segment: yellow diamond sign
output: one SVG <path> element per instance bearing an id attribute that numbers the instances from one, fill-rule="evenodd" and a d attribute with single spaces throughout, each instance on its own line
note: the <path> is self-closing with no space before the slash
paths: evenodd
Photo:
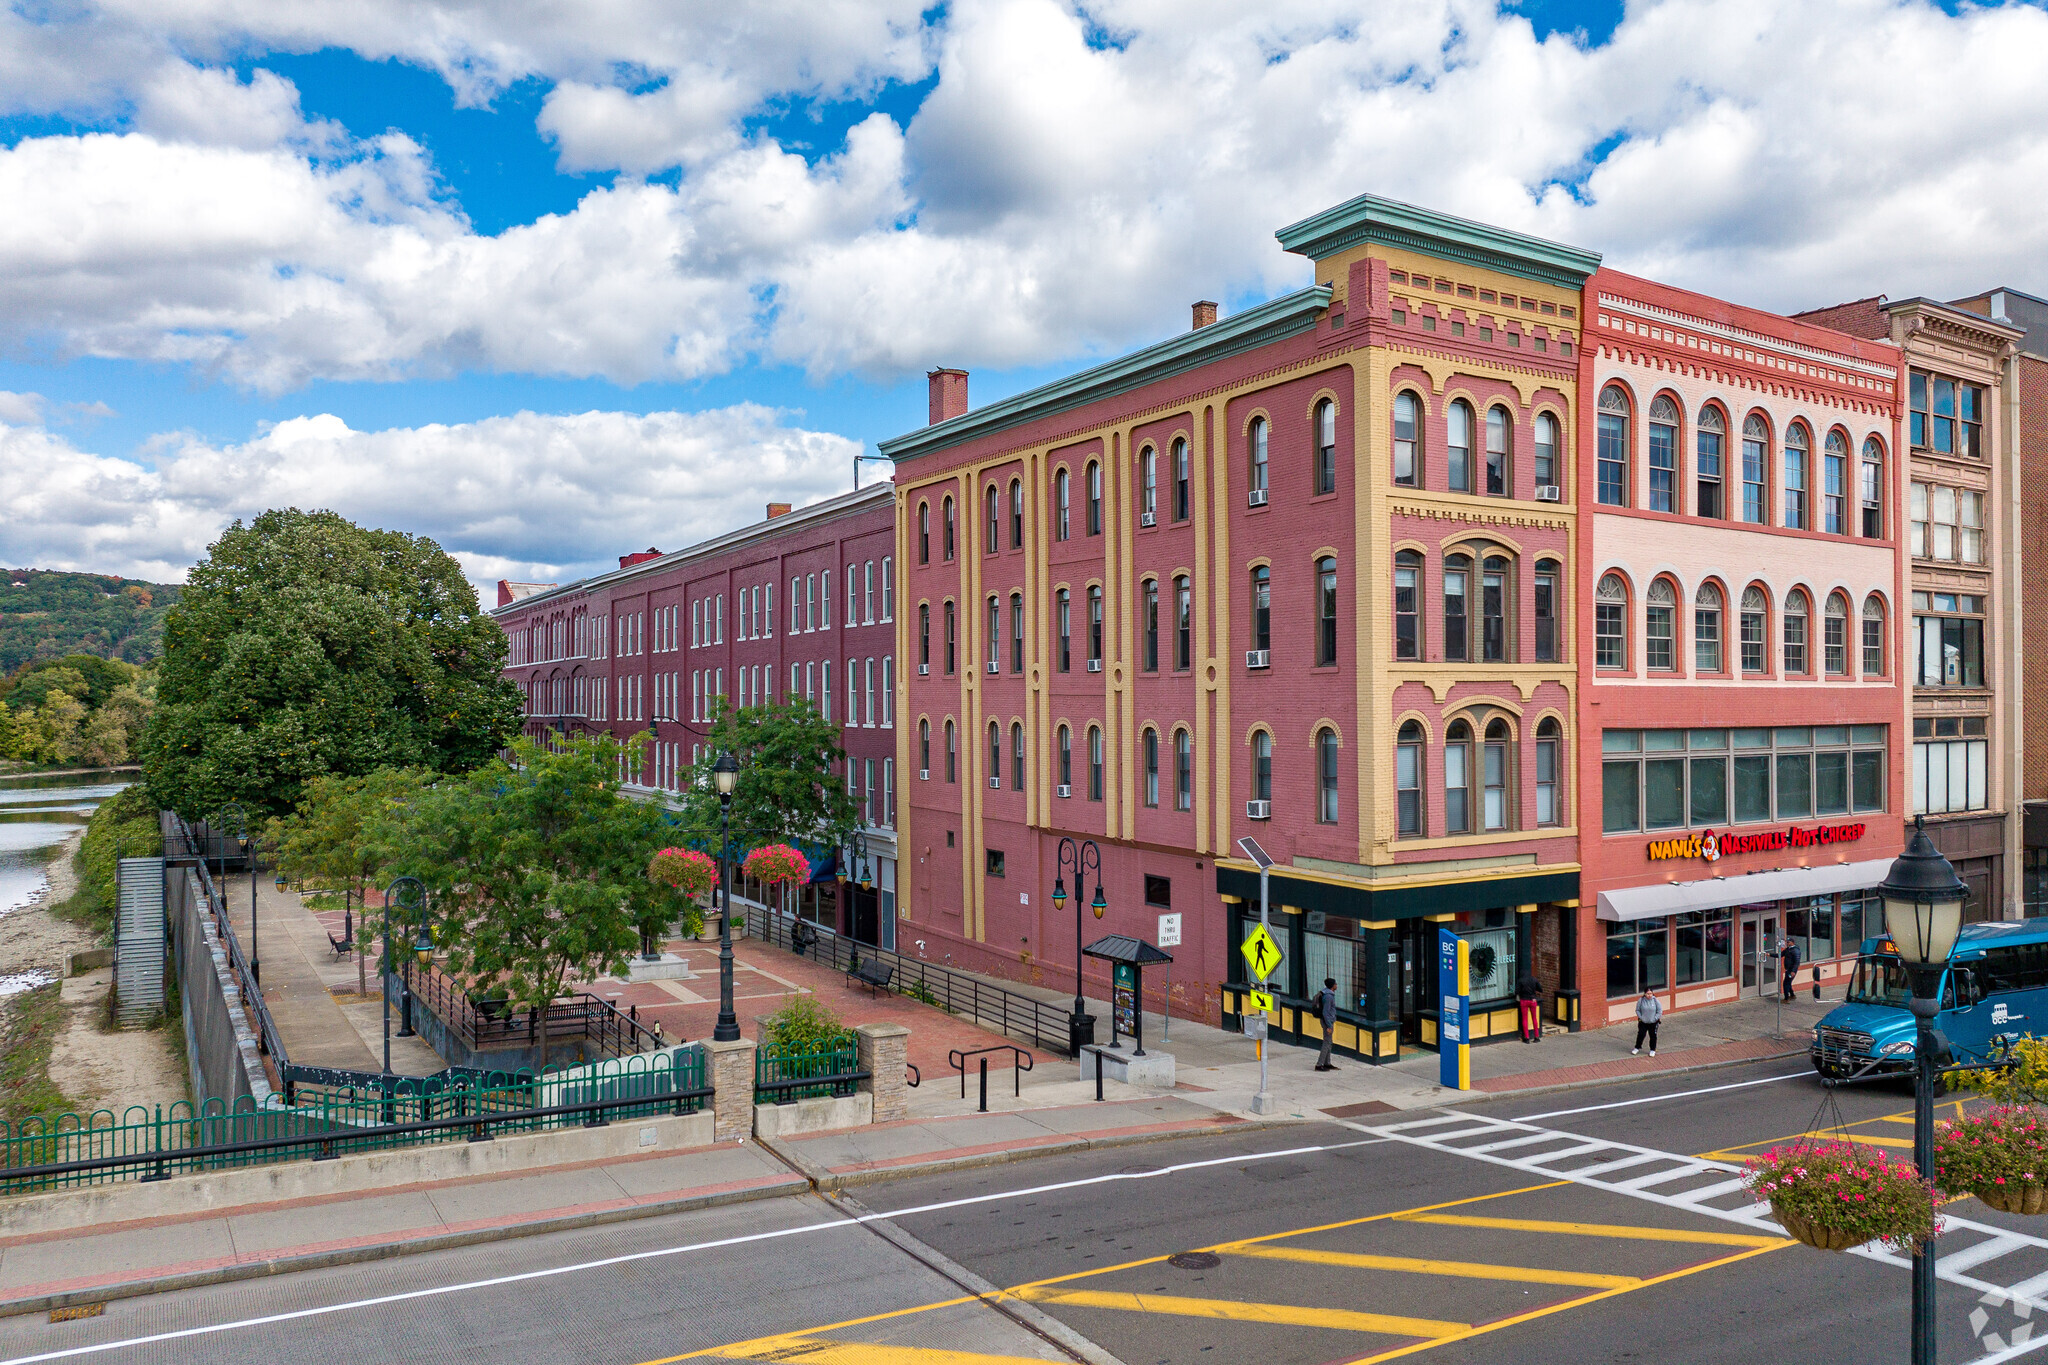
<path id="1" fill-rule="evenodd" d="M 1279 947 L 1265 926 L 1261 924 L 1256 926 L 1241 944 L 1241 950 L 1254 976 L 1262 982 L 1269 978 L 1281 963 L 1283 956 Z"/>

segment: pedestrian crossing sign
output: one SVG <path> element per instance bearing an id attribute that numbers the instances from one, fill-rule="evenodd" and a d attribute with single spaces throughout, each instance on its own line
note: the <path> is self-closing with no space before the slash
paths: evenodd
<path id="1" fill-rule="evenodd" d="M 1271 1012 L 1275 1007 L 1272 994 L 1256 991 L 1249 991 L 1246 997 L 1247 1004 L 1246 1008 L 1248 1013 L 1263 1014 Z"/>
<path id="2" fill-rule="evenodd" d="M 1279 966 L 1283 956 L 1276 942 L 1263 924 L 1259 924 L 1246 936 L 1241 945 L 1241 950 L 1254 976 L 1262 983 L 1268 979 Z"/>

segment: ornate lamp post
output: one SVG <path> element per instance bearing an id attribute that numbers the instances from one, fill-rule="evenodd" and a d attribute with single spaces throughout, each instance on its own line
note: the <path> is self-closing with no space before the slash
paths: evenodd
<path id="1" fill-rule="evenodd" d="M 737 1041 L 741 1036 L 734 1008 L 733 957 L 731 942 L 730 882 L 730 809 L 740 770 L 739 761 L 727 750 L 719 754 L 712 768 L 714 786 L 720 801 L 721 841 L 719 882 L 720 918 L 720 1011 L 712 1035 L 713 1041 Z"/>
<path id="2" fill-rule="evenodd" d="M 1084 1047 L 1093 1043 L 1094 1017 L 1086 1013 L 1083 980 L 1083 904 L 1087 897 L 1086 878 L 1090 869 L 1096 874 L 1096 890 L 1091 906 L 1095 918 L 1101 919 L 1108 908 L 1102 887 L 1099 847 L 1093 839 L 1077 842 L 1070 837 L 1063 837 L 1059 842 L 1055 884 L 1052 899 L 1056 912 L 1063 912 L 1067 897 L 1063 874 L 1070 865 L 1075 875 L 1074 900 L 1076 908 L 1076 994 L 1069 1020 L 1071 1054 L 1078 1059 Z"/>
<path id="3" fill-rule="evenodd" d="M 392 912 L 394 905 L 407 912 L 408 917 L 419 916 L 415 941 L 410 946 L 416 951 L 431 951 L 434 946 L 420 911 L 425 903 L 424 885 L 418 877 L 402 874 L 386 888 L 384 896 L 384 953 L 383 972 L 386 977 L 396 975 L 392 934 Z M 383 991 L 383 1083 L 388 1112 L 392 1083 L 390 1001 L 388 988 Z M 409 987 L 402 983 L 401 988 L 405 993 L 405 1026 L 399 1036 L 411 1036 Z"/>
<path id="4" fill-rule="evenodd" d="M 1885 905 L 1886 927 L 1912 979 L 1911 1008 L 1916 1020 L 1914 1160 L 1924 1179 L 1933 1173 L 1934 1089 L 1939 1069 L 1947 1063 L 1948 1045 L 1933 1023 L 1938 1013 L 1941 977 L 1960 931 L 1966 887 L 1925 833 L 1923 818 L 1916 816 L 1911 839 L 1877 890 Z M 1913 1365 L 1936 1365 L 1936 1253 L 1931 1238 L 1914 1246 L 1913 1258 L 1911 1358 Z"/>

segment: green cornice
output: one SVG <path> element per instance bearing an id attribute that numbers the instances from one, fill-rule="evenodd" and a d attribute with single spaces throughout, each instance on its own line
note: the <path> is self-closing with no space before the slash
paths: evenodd
<path id="1" fill-rule="evenodd" d="M 1279 230 L 1276 236 L 1285 250 L 1321 260 L 1365 241 L 1450 259 L 1561 287 L 1579 288 L 1600 263 L 1601 255 L 1376 196 L 1365 194 Z"/>
<path id="2" fill-rule="evenodd" d="M 879 454 L 899 464 L 989 433 L 1107 398 L 1311 329 L 1317 313 L 1328 305 L 1333 290 L 1320 284 L 1278 298 L 1095 367 L 878 444 Z"/>

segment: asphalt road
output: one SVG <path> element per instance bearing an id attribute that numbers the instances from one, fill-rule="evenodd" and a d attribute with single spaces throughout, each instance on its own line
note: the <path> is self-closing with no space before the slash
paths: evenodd
<path id="1" fill-rule="evenodd" d="M 810 1198 L 771 1201 L 113 1303 L 102 1317 L 57 1325 L 28 1316 L 0 1320 L 0 1361 L 436 1361 L 641 1363 L 685 1358 L 802 1360 L 817 1365 L 973 1365 L 1000 1360 L 1118 1359 L 1131 1365 L 1252 1360 L 1267 1365 L 1418 1358 L 1439 1365 L 1485 1362 L 1904 1362 L 1910 1288 L 1903 1269 L 1777 1243 L 1723 1220 L 1396 1143 L 1333 1121 L 1253 1134 L 1193 1139 L 867 1186 L 848 1204 Z M 1784 1061 L 1746 1068 L 1468 1107 L 1565 1131 L 1683 1153 L 1743 1152 L 1836 1123 L 1815 1083 Z M 1977 1361 L 2031 1330 L 2013 1311 L 1943 1286 L 1942 1361 Z M 1880 1144 L 1904 1142 L 1911 1097 L 1898 1089 L 1841 1093 L 1841 1122 Z M 1009 1291 L 991 1304 L 973 1293 L 990 1285 Z"/>

